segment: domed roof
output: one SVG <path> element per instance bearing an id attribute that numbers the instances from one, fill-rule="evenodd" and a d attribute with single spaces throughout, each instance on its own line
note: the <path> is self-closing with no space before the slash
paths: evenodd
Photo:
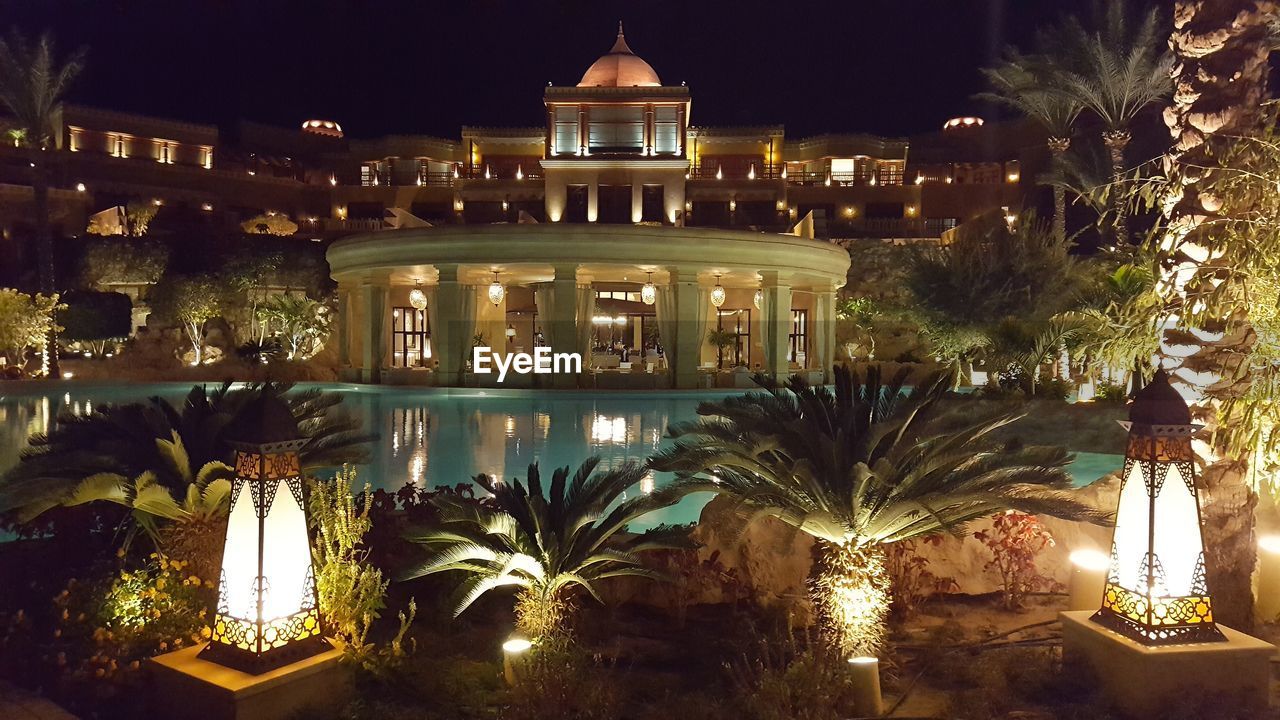
<path id="1" fill-rule="evenodd" d="M 650 87 L 661 86 L 661 81 L 651 66 L 632 52 L 625 40 L 620 21 L 616 41 L 609 53 L 602 56 L 591 65 L 578 83 L 578 87 Z"/>
<path id="2" fill-rule="evenodd" d="M 1151 381 L 1135 395 L 1129 412 L 1130 421 L 1137 424 L 1154 425 L 1191 425 L 1191 412 L 1186 402 L 1170 383 L 1168 376 L 1163 369 L 1158 369 Z"/>

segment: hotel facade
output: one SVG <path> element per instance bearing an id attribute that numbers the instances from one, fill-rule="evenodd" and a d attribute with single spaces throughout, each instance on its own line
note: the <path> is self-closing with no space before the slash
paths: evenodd
<path id="1" fill-rule="evenodd" d="M 537 346 L 582 353 L 593 384 L 684 387 L 741 382 L 745 369 L 780 375 L 804 370 L 821 379 L 835 359 L 834 304 L 851 266 L 848 248 L 853 241 L 930 242 L 963 221 L 991 211 L 1019 212 L 1035 186 L 1023 178 L 1041 161 L 1043 138 L 1021 123 L 997 128 L 971 116 L 939 121 L 940 131 L 908 139 L 841 133 L 789 140 L 783 126 L 710 127 L 693 124 L 690 87 L 664 84 L 652 67 L 632 51 L 620 28 L 613 45 L 573 84 L 544 89 L 544 125 L 524 128 L 463 127 L 459 139 L 401 135 L 354 139 L 333 119 L 306 119 L 295 130 L 242 122 L 228 129 L 70 105 L 61 120 L 51 196 L 55 225 L 64 235 L 82 234 L 91 215 L 146 200 L 183 220 L 233 228 L 261 214 L 285 214 L 298 224 L 298 241 L 324 241 L 338 290 L 339 322 L 336 340 L 341 376 L 354 381 L 450 385 L 484 381 L 466 373 L 471 346 L 484 343 L 498 352 L 530 351 Z M 19 148 L 0 149 L 0 242 L 11 243 L 28 230 L 30 195 L 28 160 Z"/>

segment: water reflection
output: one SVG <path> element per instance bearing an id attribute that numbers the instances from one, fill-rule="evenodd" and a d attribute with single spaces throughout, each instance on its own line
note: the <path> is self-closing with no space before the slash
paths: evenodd
<path id="1" fill-rule="evenodd" d="M 590 455 L 601 455 L 601 468 L 615 468 L 630 460 L 642 461 L 660 445 L 668 422 L 694 417 L 698 395 L 621 395 L 549 394 L 522 396 L 488 393 L 438 393 L 400 389 L 369 389 L 344 386 L 335 389 L 344 395 L 343 408 L 379 435 L 368 463 L 357 467 L 360 482 L 394 491 L 408 483 L 424 488 L 469 483 L 479 472 L 507 480 L 524 477 L 528 465 L 537 461 L 547 476 L 554 469 L 565 465 L 575 468 Z M 177 404 L 191 387 L 181 384 L 110 387 L 80 386 L 0 396 L 0 471 L 16 463 L 29 435 L 47 431 L 61 411 L 85 415 L 107 403 L 133 402 L 157 395 Z M 705 498 L 694 498 L 647 519 L 641 527 L 659 524 L 695 521 Z M 638 489 L 647 494 L 667 479 L 649 472 Z"/>

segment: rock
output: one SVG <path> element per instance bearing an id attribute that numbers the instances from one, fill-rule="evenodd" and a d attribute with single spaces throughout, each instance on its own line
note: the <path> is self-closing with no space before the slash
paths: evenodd
<path id="1" fill-rule="evenodd" d="M 705 506 L 692 536 L 701 546 L 698 557 L 705 560 L 716 554 L 719 562 L 735 573 L 739 582 L 755 602 L 767 607 L 785 607 L 800 619 L 807 618 L 810 611 L 805 583 L 812 565 L 813 538 L 772 517 L 762 518 L 743 528 L 743 520 L 735 511 L 736 500 L 718 495 Z"/>
<path id="2" fill-rule="evenodd" d="M 700 558 L 710 558 L 714 552 L 726 569 L 734 571 L 752 599 L 766 606 L 785 606 L 803 616 L 809 612 L 805 583 L 812 565 L 813 538 L 773 518 L 762 518 L 743 530 L 742 520 L 734 511 L 735 500 L 718 496 L 706 506 L 691 537 L 701 544 Z M 940 578 L 952 577 L 958 585 L 954 592 L 964 594 L 985 594 L 1000 591 L 998 574 L 985 568 L 991 557 L 990 551 L 971 533 L 992 527 L 988 519 L 970 524 L 964 537 L 945 536 L 939 544 L 918 543 L 916 551 L 929 560 L 928 570 Z M 1111 528 L 1041 516 L 1041 522 L 1055 539 L 1054 545 L 1042 552 L 1037 561 L 1040 572 L 1065 586 L 1069 581 L 1071 570 L 1069 554 L 1076 549 L 1094 549 L 1110 554 Z M 1113 473 L 1075 491 L 1081 500 L 1105 510 L 1114 510 L 1118 498 L 1119 476 Z"/>

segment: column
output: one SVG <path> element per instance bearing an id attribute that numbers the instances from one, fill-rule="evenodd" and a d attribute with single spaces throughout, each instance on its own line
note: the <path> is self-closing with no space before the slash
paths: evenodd
<path id="1" fill-rule="evenodd" d="M 590 179 L 587 189 L 587 222 L 596 222 L 598 217 L 598 204 L 599 188 L 598 175 Z"/>
<path id="2" fill-rule="evenodd" d="M 361 370 L 361 381 L 367 383 L 380 383 L 387 353 L 387 317 L 388 313 L 389 277 L 378 277 L 361 280 L 360 292 L 364 315 L 364 323 L 362 327 Z"/>
<path id="3" fill-rule="evenodd" d="M 643 219 L 643 195 L 644 185 L 633 176 L 631 188 L 631 219 L 633 223 L 640 223 Z"/>
<path id="4" fill-rule="evenodd" d="M 340 284 L 338 290 L 338 304 L 336 333 L 338 362 L 339 369 L 349 367 L 351 362 L 350 344 L 350 336 L 352 325 L 352 295 L 351 288 L 345 284 Z"/>
<path id="5" fill-rule="evenodd" d="M 675 223 L 677 216 L 684 210 L 686 185 L 682 175 L 677 179 L 666 180 L 663 187 L 664 205 L 664 214 L 668 223 Z"/>
<path id="6" fill-rule="evenodd" d="M 460 384 L 463 363 L 462 348 L 470 346 L 469 339 L 458 338 L 458 329 L 456 319 L 461 311 L 460 285 L 458 281 L 458 266 L 454 264 L 444 265 L 437 265 L 439 276 L 435 299 L 436 305 L 435 317 L 437 322 L 431 329 L 432 353 L 437 365 L 436 370 L 437 376 L 435 384 L 439 386 L 452 386 Z"/>
<path id="7" fill-rule="evenodd" d="M 701 350 L 705 340 L 700 330 L 706 323 L 698 318 L 700 290 L 696 271 L 673 269 L 670 272 L 672 289 L 675 295 L 676 325 L 675 345 L 667 350 L 673 363 L 672 372 L 674 387 L 682 389 L 697 388 L 698 370 L 701 360 Z"/>
<path id="8" fill-rule="evenodd" d="M 833 368 L 835 361 L 836 338 L 835 305 L 836 293 L 833 287 L 815 288 L 814 316 L 810 330 L 814 335 L 815 362 L 811 364 L 823 372 L 823 383 L 834 382 Z"/>
<path id="9" fill-rule="evenodd" d="M 567 200 L 567 185 L 559 171 L 554 173 L 548 172 L 545 183 L 545 206 L 547 221 L 552 222 L 558 222 L 562 220 Z"/>
<path id="10" fill-rule="evenodd" d="M 585 349 L 580 347 L 578 341 L 579 335 L 576 315 L 577 303 L 577 264 L 555 265 L 552 285 L 553 301 L 552 316 L 548 324 L 552 327 L 552 352 L 556 354 L 583 353 Z M 577 385 L 577 378 L 569 375 L 557 374 L 552 376 L 553 384 L 560 387 L 572 387 Z M 582 358 L 582 367 L 584 372 L 589 368 L 591 359 L 588 352 Z M 586 323 L 591 323 L 591 318 L 585 318 Z"/>
<path id="11" fill-rule="evenodd" d="M 780 380 L 787 378 L 789 374 L 787 355 L 789 348 L 789 337 L 792 325 L 791 308 L 791 286 L 775 271 L 766 271 L 761 273 L 763 280 L 762 285 L 764 293 L 762 324 L 766 354 L 765 372 Z"/>

